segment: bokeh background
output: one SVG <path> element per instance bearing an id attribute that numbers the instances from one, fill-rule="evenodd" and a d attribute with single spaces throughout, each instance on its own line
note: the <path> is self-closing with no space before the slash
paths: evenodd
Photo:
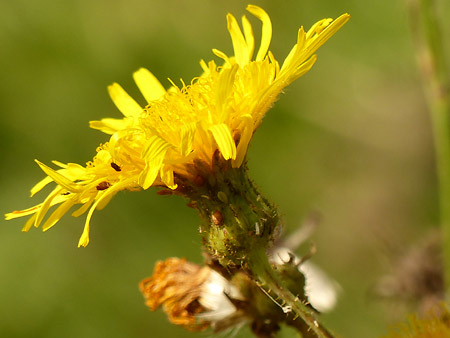
<path id="1" fill-rule="evenodd" d="M 312 71 L 289 87 L 267 116 L 253 139 L 248 156 L 252 176 L 266 196 L 279 205 L 288 232 L 294 231 L 311 212 L 319 212 L 323 218 L 312 239 L 319 250 L 312 259 L 340 283 L 342 290 L 336 311 L 323 316 L 325 323 L 343 337 L 373 337 L 387 332 L 387 326 L 404 315 L 395 302 L 380 299 L 372 291 L 378 279 L 392 268 L 391 247 L 402 252 L 422 238 L 438 223 L 436 184 L 430 126 L 415 60 L 405 3 L 401 0 L 391 1 L 329 0 L 263 1 L 253 0 L 271 15 L 274 31 L 271 49 L 281 62 L 294 43 L 299 25 L 308 27 L 319 19 L 350 12 L 352 20 L 319 51 L 319 59 Z M 0 5 L 0 124 L 1 128 L 0 203 L 3 213 L 31 206 L 41 201 L 43 195 L 28 199 L 29 189 L 44 176 L 32 159 L 48 163 L 52 160 L 83 163 L 91 159 L 98 144 L 106 141 L 107 136 L 88 128 L 88 121 L 121 115 L 107 96 L 106 85 L 116 81 L 143 103 L 130 75 L 141 66 L 149 69 L 168 87 L 167 78 L 189 80 L 200 73 L 199 59 L 212 59 L 211 47 L 231 53 L 231 44 L 226 28 L 225 14 L 229 11 L 239 18 L 245 11 L 246 1 L 184 0 L 1 0 Z M 169 323 L 162 311 L 149 312 L 137 287 L 139 281 L 151 274 L 155 261 L 175 256 L 201 263 L 199 220 L 194 210 L 185 207 L 186 201 L 176 197 L 159 196 L 151 189 L 144 192 L 122 192 L 102 211 L 95 213 L 91 225 L 91 244 L 83 250 L 76 247 L 85 221 L 67 217 L 45 234 L 35 228 L 26 234 L 21 233 L 22 220 L 0 221 L 0 337 L 206 337 L 211 333 L 191 334 Z M 449 5 L 444 4 L 442 17 L 450 16 Z M 251 337 L 244 327 L 236 337 Z M 252 20 L 256 33 L 260 32 L 258 20 Z"/>

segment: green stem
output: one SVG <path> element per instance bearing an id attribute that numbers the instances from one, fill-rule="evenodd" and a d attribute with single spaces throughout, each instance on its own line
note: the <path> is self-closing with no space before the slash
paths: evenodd
<path id="1" fill-rule="evenodd" d="M 442 232 L 443 259 L 445 290 L 450 290 L 450 91 L 450 78 L 446 61 L 435 0 L 420 0 L 420 4 L 416 1 L 409 0 L 409 7 L 412 31 L 416 46 L 418 60 L 425 92 L 431 117 L 436 157 L 436 163 L 439 191 L 440 220 Z"/>
<path id="2" fill-rule="evenodd" d="M 268 260 L 267 251 L 273 244 L 279 233 L 281 225 L 277 208 L 260 194 L 253 182 L 249 179 L 247 169 L 245 165 L 239 168 L 231 168 L 230 164 L 218 157 L 211 167 L 202 163 L 194 163 L 197 175 L 194 179 L 179 180 L 179 193 L 190 198 L 190 205 L 198 210 L 203 220 L 200 230 L 203 234 L 204 247 L 208 255 L 208 262 L 216 268 L 220 265 L 223 271 L 230 279 L 234 275 L 244 271 L 259 285 L 261 290 L 271 299 L 271 293 L 275 295 L 273 301 L 281 306 L 283 314 L 275 304 L 268 302 L 272 306 L 266 307 L 267 302 L 260 303 L 261 308 L 257 308 L 259 303 L 254 301 L 255 313 L 255 320 L 263 326 L 266 320 L 272 321 L 276 324 L 284 322 L 298 329 L 305 338 L 313 337 L 328 338 L 333 337 L 317 320 L 314 312 L 300 300 L 304 295 L 304 290 L 299 291 L 303 294 L 296 297 L 287 286 L 288 281 L 297 285 L 303 282 L 298 276 L 293 279 L 275 272 Z"/>
<path id="3" fill-rule="evenodd" d="M 291 293 L 289 289 L 285 286 L 283 281 L 273 269 L 269 262 L 264 247 L 259 250 L 255 250 L 250 256 L 248 261 L 249 267 L 255 278 L 261 282 L 263 287 L 267 289 L 276 296 L 274 301 L 280 300 L 282 303 L 278 304 L 286 314 L 292 313 L 294 315 L 291 321 L 290 325 L 299 328 L 304 337 L 332 338 L 334 337 L 317 319 L 314 312 L 309 308 L 297 297 Z"/>

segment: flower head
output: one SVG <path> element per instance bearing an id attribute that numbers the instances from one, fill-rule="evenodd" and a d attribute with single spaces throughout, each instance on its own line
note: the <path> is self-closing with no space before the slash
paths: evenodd
<path id="1" fill-rule="evenodd" d="M 306 32 L 302 26 L 298 31 L 297 42 L 281 65 L 269 50 L 272 32 L 271 21 L 266 12 L 257 6 L 248 5 L 247 10 L 262 22 L 262 35 L 259 49 L 254 57 L 255 42 L 252 27 L 247 18 L 242 16 L 242 31 L 232 14 L 227 14 L 227 25 L 232 41 L 235 55 L 231 56 L 213 48 L 213 53 L 224 61 L 219 67 L 214 61 L 200 61 L 203 73 L 189 83 L 178 86 L 174 83 L 167 91 L 147 69 L 140 69 L 132 75 L 148 104 L 143 108 L 116 83 L 107 88 L 113 101 L 123 115 L 122 119 L 108 118 L 91 122 L 90 126 L 111 135 L 109 141 L 99 147 L 93 160 L 86 165 L 53 163 L 60 168 L 55 170 L 37 161 L 47 177 L 31 189 L 32 196 L 52 181 L 57 185 L 43 202 L 29 209 L 6 214 L 6 219 L 30 216 L 22 231 L 27 231 L 33 226 L 38 227 L 52 206 L 58 206 L 42 225 L 44 231 L 50 228 L 76 204 L 82 206 L 71 214 L 75 217 L 87 212 L 85 227 L 78 246 L 86 246 L 89 242 L 89 224 L 94 210 L 103 208 L 118 191 L 146 189 L 152 186 L 162 186 L 174 190 L 178 188 L 177 178 L 193 176 L 192 168 L 197 163 L 212 165 L 213 155 L 218 152 L 224 161 L 230 161 L 233 168 L 239 168 L 244 161 L 251 138 L 266 113 L 284 88 L 311 69 L 316 60 L 315 51 L 349 20 L 349 14 L 344 14 L 335 20 L 327 19 L 320 20 Z"/>
<path id="2" fill-rule="evenodd" d="M 216 330 L 224 329 L 230 324 L 234 325 L 247 319 L 245 315 L 234 306 L 231 300 L 241 300 L 242 296 L 237 287 L 232 284 L 218 273 L 207 266 L 202 266 L 174 257 L 163 261 L 157 262 L 153 275 L 140 283 L 140 289 L 146 300 L 146 305 L 153 311 L 161 306 L 168 316 L 171 322 L 192 331 L 200 331 L 210 327 Z"/>

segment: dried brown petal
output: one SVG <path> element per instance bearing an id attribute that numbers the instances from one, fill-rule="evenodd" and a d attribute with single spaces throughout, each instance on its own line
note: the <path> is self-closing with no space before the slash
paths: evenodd
<path id="1" fill-rule="evenodd" d="M 173 323 L 192 331 L 199 331 L 203 330 L 209 326 L 209 322 L 203 322 L 197 319 L 195 315 L 205 311 L 199 301 L 203 284 L 207 281 L 211 270 L 207 267 L 202 267 L 193 263 L 188 262 L 184 259 L 174 258 L 170 258 L 166 260 L 157 262 L 153 275 L 140 283 L 140 289 L 146 300 L 146 305 L 153 311 L 162 306 L 164 311 L 168 314 L 169 320 Z"/>

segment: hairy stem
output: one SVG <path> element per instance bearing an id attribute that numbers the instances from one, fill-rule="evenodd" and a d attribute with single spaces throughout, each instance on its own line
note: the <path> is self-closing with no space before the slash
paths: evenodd
<path id="1" fill-rule="evenodd" d="M 288 282 L 298 285 L 303 281 L 296 277 L 292 280 L 277 273 L 271 266 L 266 252 L 272 246 L 280 231 L 281 225 L 277 208 L 265 198 L 261 194 L 249 177 L 245 165 L 240 168 L 231 168 L 228 162 L 224 161 L 219 157 L 211 168 L 201 163 L 196 163 L 196 170 L 198 174 L 194 180 L 188 179 L 184 182 L 180 182 L 180 192 L 190 198 L 190 205 L 198 210 L 203 221 L 200 229 L 203 235 L 204 247 L 209 256 L 210 263 L 222 266 L 224 273 L 230 276 L 240 272 L 245 272 L 257 283 L 265 294 L 281 307 L 283 313 L 276 305 L 255 310 L 263 320 L 256 319 L 263 327 L 266 320 L 271 321 L 276 324 L 284 322 L 296 328 L 306 338 L 312 337 L 329 338 L 333 336 L 317 321 L 314 311 L 304 304 L 304 290 L 300 290 L 301 295 L 294 295 L 286 286 Z"/>
<path id="2" fill-rule="evenodd" d="M 249 258 L 249 268 L 253 274 L 255 279 L 260 281 L 262 287 L 264 287 L 268 290 L 268 297 L 271 293 L 275 295 L 274 302 L 277 302 L 282 309 L 287 315 L 291 313 L 294 315 L 289 324 L 294 327 L 298 328 L 302 333 L 303 337 L 307 337 L 330 338 L 334 337 L 318 320 L 314 312 L 309 308 L 295 295 L 285 286 L 283 280 L 279 277 L 270 264 L 264 249 L 262 247 L 261 250 L 255 250 Z"/>

